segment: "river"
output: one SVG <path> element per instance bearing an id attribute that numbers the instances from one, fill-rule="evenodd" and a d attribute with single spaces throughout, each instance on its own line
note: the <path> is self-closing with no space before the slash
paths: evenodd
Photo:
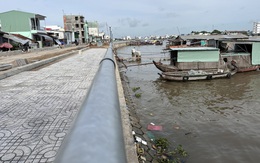
<path id="1" fill-rule="evenodd" d="M 141 87 L 137 92 L 141 94 L 141 98 L 134 98 L 134 102 L 137 107 L 136 111 L 140 119 L 140 123 L 144 127 L 151 123 L 163 126 L 163 131 L 153 131 L 156 137 L 166 137 L 170 142 L 172 147 L 181 144 L 189 155 L 187 162 L 194 163 L 202 163 L 206 162 L 215 163 L 243 163 L 248 162 L 252 163 L 259 162 L 260 158 L 260 90 L 260 72 L 254 71 L 255 72 L 240 73 L 236 74 L 229 79 L 220 79 L 203 81 L 183 82 L 174 82 L 164 81 L 160 79 L 158 73 L 160 72 L 152 63 L 147 65 L 135 66 L 129 67 L 123 71 L 128 79 L 130 88 Z M 154 60 L 162 59 L 168 56 L 168 53 L 161 53 L 164 46 L 149 45 L 147 46 L 137 46 L 134 48 L 142 53 L 142 63 L 150 63 Z M 132 46 L 118 49 L 118 56 L 125 58 L 131 58 L 131 52 Z M 134 62 L 128 63 L 125 64 L 137 64 Z"/>

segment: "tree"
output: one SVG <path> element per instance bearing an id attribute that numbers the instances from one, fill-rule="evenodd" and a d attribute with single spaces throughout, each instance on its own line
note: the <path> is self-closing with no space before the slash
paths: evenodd
<path id="1" fill-rule="evenodd" d="M 221 34 L 221 31 L 215 29 L 215 30 L 212 31 L 211 34 Z"/>

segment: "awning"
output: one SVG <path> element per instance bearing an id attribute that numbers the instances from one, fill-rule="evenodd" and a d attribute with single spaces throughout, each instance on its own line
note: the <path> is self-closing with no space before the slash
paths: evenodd
<path id="1" fill-rule="evenodd" d="M 36 33 L 35 35 L 37 35 L 41 37 L 44 37 L 46 41 L 53 41 L 53 38 L 45 34 Z"/>
<path id="2" fill-rule="evenodd" d="M 62 45 L 62 43 L 57 39 L 55 39 L 55 41 L 58 45 Z"/>
<path id="3" fill-rule="evenodd" d="M 31 40 L 26 39 L 26 40 L 20 38 L 10 34 L 5 34 L 2 36 L 8 39 L 10 39 L 14 41 L 22 44 L 23 45 L 30 41 Z"/>

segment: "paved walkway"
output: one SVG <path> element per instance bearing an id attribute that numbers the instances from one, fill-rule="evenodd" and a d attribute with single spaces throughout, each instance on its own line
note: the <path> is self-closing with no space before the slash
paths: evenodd
<path id="1" fill-rule="evenodd" d="M 42 51 L 35 50 L 37 51 L 31 51 L 27 53 L 16 53 L 12 51 L 9 53 L 0 53 L 0 64 L 4 64 L 11 63 L 18 59 L 27 59 L 28 61 L 35 60 L 40 60 L 55 56 L 66 53 L 69 51 L 76 50 L 84 48 L 86 48 L 86 45 L 80 45 L 78 46 L 73 46 L 65 47 L 61 49 L 60 48 L 48 49 L 44 49 L 46 48 L 38 49 Z M 9 56 L 6 56 L 7 55 Z"/>
<path id="2" fill-rule="evenodd" d="M 0 162 L 7 163 L 25 162 L 26 163 L 53 162 L 61 143 L 68 131 L 72 122 L 76 115 L 98 69 L 99 63 L 104 56 L 106 49 L 99 49 L 90 49 L 54 64 L 36 71 L 27 71 L 2 80 L 0 80 Z"/>

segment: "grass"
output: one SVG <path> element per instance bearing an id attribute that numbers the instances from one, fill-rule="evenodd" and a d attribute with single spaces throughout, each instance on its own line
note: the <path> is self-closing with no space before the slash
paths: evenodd
<path id="1" fill-rule="evenodd" d="M 175 147 L 173 151 L 169 151 L 168 149 L 170 144 L 168 140 L 165 138 L 158 138 L 156 139 L 155 140 L 155 144 L 157 155 L 157 161 L 160 163 L 181 163 L 185 162 L 184 159 L 185 158 L 189 155 L 188 154 L 183 148 L 182 145 L 177 145 L 179 146 Z"/>
<path id="2" fill-rule="evenodd" d="M 136 98 L 140 98 L 141 97 L 141 93 L 136 93 L 135 96 Z"/>
<path id="3" fill-rule="evenodd" d="M 140 87 L 133 87 L 132 90 L 134 92 L 138 91 L 139 89 L 140 91 Z M 135 97 L 138 98 L 142 97 L 141 96 L 141 93 L 135 93 Z"/>
<path id="4" fill-rule="evenodd" d="M 135 91 L 140 90 L 140 87 L 133 87 L 132 90 L 133 92 L 137 92 Z"/>

